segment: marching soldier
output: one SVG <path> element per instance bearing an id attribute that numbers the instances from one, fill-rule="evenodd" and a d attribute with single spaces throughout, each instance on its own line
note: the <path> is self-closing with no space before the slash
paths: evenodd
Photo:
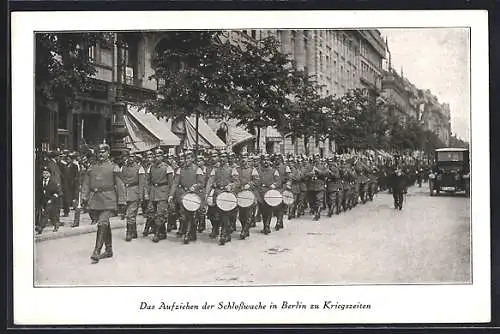
<path id="1" fill-rule="evenodd" d="M 199 167 L 203 174 L 202 183 L 202 189 L 206 189 L 207 180 L 208 180 L 207 168 L 205 165 L 205 159 L 202 155 L 198 155 L 196 161 L 197 159 L 197 166 Z M 206 212 L 205 205 L 202 209 L 198 210 L 198 213 L 196 218 L 197 220 L 198 232 L 201 233 L 206 229 Z M 204 195 L 204 191 L 203 194 L 201 195 Z"/>
<path id="2" fill-rule="evenodd" d="M 268 156 L 264 156 L 262 162 L 262 166 L 259 172 L 261 183 L 261 196 L 264 197 L 265 193 L 269 190 L 274 189 L 279 190 L 281 181 L 279 173 L 277 169 L 271 166 Z M 273 214 L 277 217 L 282 215 L 281 209 L 282 210 L 281 206 L 274 208 L 268 205 L 264 200 L 260 205 L 260 210 L 262 214 L 263 223 L 264 227 L 261 233 L 268 235 L 270 232 L 271 234 L 270 225 Z M 277 231 L 279 229 L 277 221 L 277 227 Z"/>
<path id="3" fill-rule="evenodd" d="M 95 247 L 91 257 L 92 263 L 98 263 L 100 259 L 109 258 L 113 256 L 112 245 L 112 237 L 109 219 L 114 215 L 114 211 L 118 210 L 117 203 L 121 210 L 126 205 L 125 191 L 123 183 L 119 176 L 119 168 L 109 160 L 110 148 L 107 144 L 101 144 L 98 148 L 98 159 L 96 163 L 90 167 L 84 178 L 82 189 L 82 197 L 84 202 L 87 203 L 89 210 L 94 213 L 97 218 L 97 231 Z M 105 252 L 101 255 L 101 250 L 104 244 Z"/>
<path id="4" fill-rule="evenodd" d="M 177 220 L 179 217 L 179 209 L 176 201 L 175 201 L 168 206 L 172 208 L 172 210 L 169 210 L 167 217 L 167 232 L 178 229 L 177 228 Z M 180 169 L 180 164 L 178 160 L 177 162 L 177 157 L 171 154 L 169 154 L 166 159 L 165 162 L 169 162 L 171 166 L 174 171 L 178 170 L 179 167 Z M 180 233 L 178 231 L 177 235 L 180 237 Z"/>
<path id="5" fill-rule="evenodd" d="M 306 172 L 309 165 L 305 157 L 301 157 L 298 162 L 299 162 L 298 168 L 300 171 L 300 179 L 298 179 L 300 192 L 298 200 L 297 213 L 297 218 L 305 214 L 305 210 L 307 206 L 308 200 L 307 183 Z"/>
<path id="6" fill-rule="evenodd" d="M 147 172 L 147 182 L 149 189 L 149 202 L 148 213 L 150 221 L 154 223 L 154 233 L 153 242 L 157 243 L 158 241 L 166 239 L 166 231 L 165 222 L 168 212 L 168 200 L 173 182 L 174 170 L 162 160 L 163 156 L 163 152 L 160 148 L 155 151 L 155 160 Z"/>
<path id="7" fill-rule="evenodd" d="M 278 186 L 280 190 L 286 189 L 291 190 L 291 184 L 288 183 L 290 179 L 291 170 L 289 166 L 285 165 L 283 157 L 281 154 L 278 154 L 276 158 L 276 168 L 279 174 L 280 180 Z M 275 211 L 277 214 L 277 222 L 275 228 L 277 230 L 284 228 L 283 222 L 284 214 L 288 211 L 288 207 L 285 203 L 281 203 Z"/>
<path id="8" fill-rule="evenodd" d="M 209 182 L 213 171 L 220 166 L 218 154 L 216 152 L 212 153 L 212 154 L 208 164 L 207 165 L 207 172 L 205 175 L 205 193 L 208 194 L 213 190 Z M 216 226 L 217 208 L 213 202 L 209 204 L 206 203 L 207 197 L 204 198 L 206 205 L 206 215 L 212 226 L 212 230 L 208 237 L 213 238 L 211 239 L 218 237 L 218 227 Z M 215 201 L 215 197 L 214 199 L 212 195 L 212 201 Z"/>
<path id="9" fill-rule="evenodd" d="M 186 210 L 182 202 L 183 196 L 189 192 L 197 194 L 200 198 L 200 208 L 202 203 L 201 202 L 203 189 L 204 175 L 203 171 L 195 164 L 192 152 L 189 151 L 185 153 L 185 162 L 182 167 L 177 168 L 173 185 L 168 200 L 171 203 L 174 197 L 180 209 L 181 220 L 180 233 L 184 238 L 184 243 L 186 244 L 197 239 L 196 217 L 197 213 Z"/>
<path id="10" fill-rule="evenodd" d="M 220 166 L 215 168 L 211 172 L 209 182 L 206 188 L 209 190 L 213 188 L 215 193 L 213 195 L 215 199 L 221 192 L 227 192 L 236 193 L 239 189 L 239 175 L 237 169 L 229 165 L 228 158 L 226 153 L 221 153 Z M 217 235 L 220 230 L 219 244 L 223 245 L 227 242 L 231 241 L 231 237 L 232 229 L 231 222 L 235 215 L 237 215 L 237 207 L 228 212 L 224 211 L 217 207 L 213 219 L 214 231 Z M 207 192 L 205 197 L 208 197 L 209 193 Z"/>
<path id="11" fill-rule="evenodd" d="M 250 190 L 254 195 L 257 203 L 263 202 L 257 190 L 259 186 L 259 174 L 256 168 L 249 165 L 248 157 L 245 153 L 241 158 L 241 167 L 238 167 L 237 170 L 239 175 L 240 185 L 243 190 Z M 251 220 L 255 213 L 256 202 L 249 207 L 239 207 L 239 218 L 242 228 L 240 235 L 240 239 L 244 239 L 249 237 L 249 232 L 251 225 Z"/>
<path id="12" fill-rule="evenodd" d="M 394 202 L 395 209 L 402 210 L 403 200 L 403 195 L 406 194 L 408 185 L 408 176 L 404 173 L 404 169 L 402 165 L 397 159 L 393 171 L 390 176 L 390 185 L 391 185 Z"/>
<path id="13" fill-rule="evenodd" d="M 320 162 L 320 155 L 315 155 L 313 163 L 309 166 L 306 171 L 307 185 L 308 192 L 311 199 L 311 209 L 314 215 L 314 220 L 319 220 L 324 194 L 324 184 L 327 172 Z"/>
<path id="14" fill-rule="evenodd" d="M 137 238 L 137 230 L 136 219 L 139 206 L 148 194 L 143 193 L 146 180 L 145 177 L 145 170 L 138 162 L 135 155 L 130 155 L 125 159 L 124 164 L 121 168 L 121 177 L 126 189 L 126 198 L 127 204 L 125 216 L 126 216 L 126 241 L 130 241 Z"/>
<path id="15" fill-rule="evenodd" d="M 327 188 L 326 187 L 327 192 L 328 217 L 333 216 L 334 206 L 335 208 L 335 213 L 338 215 L 340 212 L 340 195 L 339 193 L 341 189 L 340 174 L 339 170 L 333 158 L 328 158 L 328 165 Z"/>
<path id="16" fill-rule="evenodd" d="M 300 187 L 302 176 L 302 172 L 299 164 L 299 160 L 292 158 L 292 163 L 290 163 L 290 171 L 291 169 L 290 178 L 290 189 L 294 196 L 294 201 L 292 205 L 289 210 L 289 214 L 288 218 L 289 220 L 295 218 L 297 215 L 297 211 L 300 203 L 299 199 L 301 191 Z"/>
<path id="17" fill-rule="evenodd" d="M 143 201 L 141 204 L 141 209 L 142 215 L 146 220 L 143 233 L 144 237 L 148 236 L 151 231 L 153 230 L 154 222 L 151 221 L 152 218 L 148 215 L 149 199 L 148 200 L 149 194 L 149 186 L 147 178 L 147 173 L 145 182 L 146 181 L 144 186 Z M 152 165 L 154 160 L 152 151 L 147 151 L 144 156 L 141 165 L 146 172 L 148 171 Z"/>

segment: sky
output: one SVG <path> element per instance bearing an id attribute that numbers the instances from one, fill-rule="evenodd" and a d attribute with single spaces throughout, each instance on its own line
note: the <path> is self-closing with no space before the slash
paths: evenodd
<path id="1" fill-rule="evenodd" d="M 469 45 L 470 41 L 468 29 L 460 28 L 429 28 L 427 29 L 380 29 L 384 40 L 387 35 L 392 65 L 399 73 L 402 69 L 404 76 L 420 89 L 429 89 L 438 99 L 440 103 L 449 103 L 451 112 L 451 132 L 459 137 L 468 141 L 470 136 L 470 104 Z"/>

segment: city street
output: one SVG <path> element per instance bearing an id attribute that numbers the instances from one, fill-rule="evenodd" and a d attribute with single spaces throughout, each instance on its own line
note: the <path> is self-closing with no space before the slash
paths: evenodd
<path id="1" fill-rule="evenodd" d="M 89 260 L 95 241 L 95 232 L 51 240 L 40 241 L 35 244 L 35 283 L 40 286 L 59 285 L 241 285 L 296 284 L 455 283 L 466 283 L 471 281 L 470 254 L 470 200 L 462 195 L 430 197 L 425 183 L 422 188 L 410 187 L 402 212 L 393 208 L 392 196 L 386 192 L 377 194 L 373 202 L 361 205 L 348 212 L 329 218 L 323 215 L 319 222 L 312 221 L 312 217 L 308 215 L 285 223 L 284 229 L 266 236 L 259 233 L 262 223 L 251 230 L 250 239 L 239 240 L 239 224 L 231 242 L 222 247 L 208 237 L 210 227 L 198 237 L 198 241 L 185 245 L 175 235 L 175 231 L 169 234 L 167 239 L 156 244 L 151 241 L 152 236 L 142 237 L 143 224 L 139 225 L 139 238 L 129 243 L 124 241 L 125 229 L 113 229 L 114 258 L 101 260 L 98 264 L 92 265 Z"/>

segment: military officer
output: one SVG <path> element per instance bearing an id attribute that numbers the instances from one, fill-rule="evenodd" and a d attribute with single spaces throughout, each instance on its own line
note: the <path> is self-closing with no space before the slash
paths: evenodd
<path id="1" fill-rule="evenodd" d="M 166 231 L 165 222 L 168 212 L 168 201 L 173 182 L 174 170 L 162 160 L 163 158 L 163 150 L 157 149 L 155 152 L 155 160 L 147 172 L 147 182 L 149 189 L 149 202 L 148 213 L 149 217 L 154 224 L 154 233 L 153 242 L 157 242 L 166 238 Z"/>
<path id="2" fill-rule="evenodd" d="M 143 216 L 146 220 L 143 233 L 143 236 L 147 237 L 152 230 L 153 230 L 154 222 L 152 222 L 152 217 L 148 216 L 149 198 L 149 186 L 146 174 L 146 181 L 144 186 L 143 195 L 143 201 L 141 204 L 141 211 Z M 153 153 L 152 151 L 148 151 L 144 154 L 144 158 L 141 165 L 145 171 L 148 171 L 153 163 L 154 159 Z"/>
<path id="3" fill-rule="evenodd" d="M 146 181 L 146 176 L 144 168 L 139 164 L 135 155 L 131 154 L 125 159 L 124 164 L 121 168 L 120 172 L 120 176 L 125 185 L 127 206 L 126 209 L 126 241 L 130 241 L 133 239 L 137 238 L 137 230 L 136 219 L 139 206 L 145 198 L 148 199 L 148 194 L 145 194 L 144 189 Z"/>
<path id="4" fill-rule="evenodd" d="M 177 168 L 175 174 L 174 183 L 169 196 L 169 203 L 175 198 L 175 199 L 180 209 L 181 220 L 180 233 L 184 238 L 184 243 L 186 244 L 197 239 L 196 216 L 196 212 L 191 212 L 186 209 L 183 204 L 182 201 L 184 195 L 189 192 L 197 194 L 200 198 L 200 209 L 202 204 L 201 200 L 203 197 L 203 190 L 204 174 L 201 168 L 194 163 L 193 153 L 189 151 L 184 155 L 185 162 L 182 167 Z"/>
<path id="5" fill-rule="evenodd" d="M 118 209 L 117 204 L 122 208 L 126 206 L 125 188 L 119 174 L 119 168 L 109 160 L 110 148 L 107 144 L 101 144 L 98 148 L 98 155 L 96 163 L 90 167 L 84 178 L 82 189 L 82 196 L 83 200 L 87 205 L 90 211 L 94 213 L 97 218 L 97 232 L 94 250 L 91 256 L 92 263 L 97 263 L 100 259 L 113 257 L 112 244 L 112 237 L 109 219 L 114 215 L 114 211 Z M 101 255 L 101 249 L 105 244 L 105 252 Z"/>
<path id="6" fill-rule="evenodd" d="M 216 220 L 217 208 L 214 203 L 215 199 L 212 195 L 212 200 L 209 204 L 207 199 L 209 198 L 205 197 L 205 201 L 206 215 L 208 219 L 212 225 L 212 230 L 209 236 L 211 239 L 218 237 L 218 228 L 216 225 Z M 209 161 L 207 165 L 207 171 L 205 175 L 205 195 L 209 194 L 213 190 L 214 190 L 211 186 L 209 182 L 213 170 L 214 170 L 220 166 L 219 159 L 217 152 L 213 152 Z"/>
<path id="7" fill-rule="evenodd" d="M 205 190 L 209 174 L 208 176 L 207 173 L 207 167 L 205 164 L 205 159 L 203 155 L 198 155 L 196 159 L 196 163 L 198 167 L 199 167 L 203 174 L 202 181 L 202 188 Z M 201 233 L 206 229 L 206 210 L 204 205 L 200 210 L 198 210 L 196 219 L 197 219 L 198 232 Z M 204 192 L 202 192 L 201 195 L 204 195 Z"/>

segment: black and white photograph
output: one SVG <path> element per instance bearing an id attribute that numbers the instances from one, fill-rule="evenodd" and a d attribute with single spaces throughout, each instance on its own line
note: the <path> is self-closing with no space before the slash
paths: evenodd
<path id="1" fill-rule="evenodd" d="M 30 56 L 22 60 L 26 96 L 13 97 L 16 129 L 25 135 L 20 154 L 25 158 L 23 182 L 14 185 L 14 234 L 22 230 L 22 244 L 16 254 L 23 264 L 23 283 L 39 298 L 71 298 L 65 292 L 78 295 L 91 310 L 94 306 L 87 292 L 99 287 L 112 293 L 99 301 L 129 308 L 119 319 L 125 323 L 135 323 L 129 318 L 135 311 L 138 323 L 189 321 L 190 315 L 206 310 L 199 320 L 203 323 L 259 321 L 258 311 L 268 311 L 268 322 L 316 322 L 337 311 L 334 322 L 398 322 L 390 311 L 405 293 L 407 300 L 443 295 L 452 298 L 454 288 L 485 298 L 481 307 L 465 308 L 479 312 L 488 308 L 489 296 L 484 294 L 489 278 L 489 216 L 474 216 L 489 206 L 480 187 L 488 185 L 488 156 L 480 147 L 488 137 L 487 67 L 478 63 L 487 61 L 487 36 L 480 12 L 458 13 L 455 22 L 439 22 L 437 13 L 388 14 L 390 25 L 374 12 L 372 22 L 360 20 L 359 12 L 343 25 L 329 23 L 329 17 L 348 17 L 338 12 L 305 15 L 300 22 L 283 12 L 276 21 L 272 15 L 255 15 L 255 21 L 235 11 L 232 19 L 222 12 L 193 25 L 197 13 L 137 13 L 136 24 L 127 24 L 127 12 L 102 25 L 98 12 L 92 25 L 87 14 L 57 13 L 66 19 L 29 25 L 25 52 L 16 47 L 16 27 L 13 19 L 13 52 Z M 424 320 L 449 322 L 457 316 L 447 312 L 442 320 L 430 310 L 404 317 L 400 321 Z M 78 324 L 83 320 L 69 310 L 62 312 Z M 174 319 L 161 317 L 162 308 Z M 385 299 L 392 306 L 377 307 Z M 489 314 L 482 314 L 473 319 L 487 319 Z M 14 173 L 20 165 L 14 156 Z M 355 297 L 339 297 L 355 291 Z M 17 111 L 16 101 L 25 103 Z M 33 203 L 26 206 L 16 200 Z"/>

